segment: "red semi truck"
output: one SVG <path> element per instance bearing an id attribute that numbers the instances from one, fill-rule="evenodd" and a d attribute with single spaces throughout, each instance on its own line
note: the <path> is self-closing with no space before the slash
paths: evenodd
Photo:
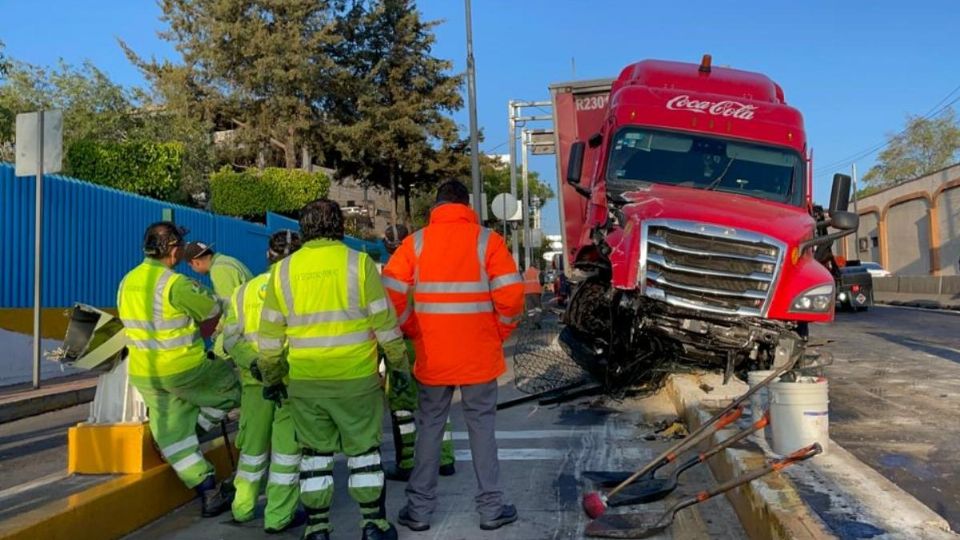
<path id="1" fill-rule="evenodd" d="M 782 88 L 763 74 L 711 66 L 709 55 L 699 64 L 646 60 L 625 67 L 617 79 L 552 84 L 559 177 L 566 180 L 559 190 L 565 269 L 575 287 L 565 312 L 560 344 L 587 370 L 611 384 L 632 384 L 631 375 L 656 368 L 656 363 L 671 360 L 683 364 L 723 368 L 727 374 L 765 368 L 796 357 L 805 367 L 826 363 L 827 359 L 807 344 L 807 323 L 832 321 L 834 314 L 834 278 L 813 256 L 813 249 L 852 232 L 857 227 L 857 215 L 847 212 L 850 177 L 836 174 L 827 217 L 818 223 L 813 216 L 811 157 L 800 112 L 786 104 Z"/>

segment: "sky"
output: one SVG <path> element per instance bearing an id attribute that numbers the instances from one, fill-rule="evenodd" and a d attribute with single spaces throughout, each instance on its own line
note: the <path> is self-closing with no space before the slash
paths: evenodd
<path id="1" fill-rule="evenodd" d="M 956 40 L 956 23 L 960 18 L 960 3 L 949 0 L 933 0 L 922 2 L 809 0 L 805 2 L 714 1 L 656 2 L 633 0 L 473 0 L 474 51 L 477 69 L 478 116 L 485 138 L 480 150 L 496 154 L 507 152 L 507 100 L 548 100 L 548 84 L 567 80 L 615 77 L 625 65 L 647 58 L 698 62 L 703 53 L 712 53 L 714 65 L 763 72 L 784 87 L 787 102 L 804 113 L 808 140 L 814 151 L 815 199 L 823 203 L 829 197 L 830 181 L 834 172 L 849 172 L 854 159 L 861 175 L 871 166 L 877 152 L 861 155 L 884 142 L 887 135 L 901 130 L 907 115 L 925 115 L 938 105 L 960 97 L 960 40 Z M 116 41 L 120 37 L 141 54 L 176 58 L 175 49 L 156 35 L 164 28 L 159 7 L 151 0 L 0 0 L 4 21 L 0 34 L 10 56 L 33 64 L 50 65 L 62 59 L 75 64 L 88 59 L 122 85 L 142 85 L 143 78 L 125 58 Z M 466 70 L 464 3 L 457 0 L 422 0 L 416 3 L 426 19 L 442 21 L 436 28 L 435 55 L 453 61 L 455 72 Z M 556 169 L 553 156 L 531 158 L 531 167 L 555 187 Z M 559 232 L 556 200 L 543 208 L 543 224 L 546 233 Z M 454 116 L 466 134 L 469 120 L 465 108 Z"/>

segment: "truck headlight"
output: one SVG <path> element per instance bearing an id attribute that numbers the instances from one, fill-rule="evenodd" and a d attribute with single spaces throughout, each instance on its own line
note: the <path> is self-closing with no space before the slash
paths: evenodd
<path id="1" fill-rule="evenodd" d="M 791 311 L 798 312 L 828 312 L 835 302 L 834 297 L 834 287 L 831 285 L 821 285 L 808 290 L 797 296 L 792 303 Z"/>

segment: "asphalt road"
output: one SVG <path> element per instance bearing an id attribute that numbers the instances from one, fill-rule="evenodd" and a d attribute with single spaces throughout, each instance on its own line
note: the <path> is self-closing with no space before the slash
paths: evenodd
<path id="1" fill-rule="evenodd" d="M 960 314 L 878 306 L 861 313 L 838 313 L 835 325 L 818 325 L 811 329 L 812 336 L 833 339 L 827 347 L 835 354 L 834 365 L 826 369 L 830 385 L 830 431 L 834 440 L 945 518 L 954 530 L 960 531 L 960 380 Z"/>

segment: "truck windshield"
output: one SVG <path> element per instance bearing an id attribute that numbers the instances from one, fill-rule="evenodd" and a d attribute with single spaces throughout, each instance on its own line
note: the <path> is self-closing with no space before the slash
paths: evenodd
<path id="1" fill-rule="evenodd" d="M 617 132 L 611 146 L 606 178 L 609 191 L 622 192 L 634 190 L 639 182 L 646 182 L 729 192 L 800 206 L 803 201 L 803 162 L 799 155 L 791 150 L 699 135 L 634 128 L 625 128 Z"/>

